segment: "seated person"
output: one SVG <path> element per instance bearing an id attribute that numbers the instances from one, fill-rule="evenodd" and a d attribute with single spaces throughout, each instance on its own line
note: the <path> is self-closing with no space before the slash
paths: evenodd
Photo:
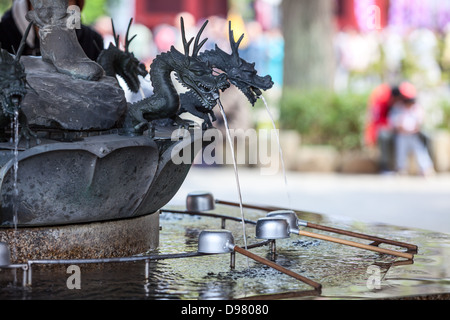
<path id="1" fill-rule="evenodd" d="M 393 106 L 389 116 L 389 121 L 395 132 L 395 143 L 396 165 L 397 172 L 401 174 L 407 174 L 408 157 L 411 152 L 414 155 L 422 175 L 429 175 L 434 173 L 434 168 L 433 163 L 426 146 L 420 134 L 424 118 L 424 114 L 422 109 L 419 104 L 416 103 L 416 98 L 413 96 L 404 98 L 402 102 L 400 102 Z"/>

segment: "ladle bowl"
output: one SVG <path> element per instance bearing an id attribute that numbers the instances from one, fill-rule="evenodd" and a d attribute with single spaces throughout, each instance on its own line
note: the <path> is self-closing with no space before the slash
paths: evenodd
<path id="1" fill-rule="evenodd" d="M 6 243 L 2 242 L 0 242 L 0 267 L 2 267 L 9 266 L 11 263 L 11 259 L 9 247 Z"/>
<path id="2" fill-rule="evenodd" d="M 285 218 L 279 217 L 265 217 L 267 218 L 262 218 L 257 221 L 256 226 L 256 238 L 259 239 L 273 240 L 280 239 L 285 239 L 290 237 L 290 226 L 288 222 Z"/>
<path id="3" fill-rule="evenodd" d="M 234 244 L 234 238 L 231 232 L 226 230 L 207 230 L 201 232 L 199 236 L 198 245 L 198 252 L 206 254 L 216 254 L 229 253 L 233 252 Z"/>
<path id="4" fill-rule="evenodd" d="M 199 192 L 195 192 L 189 193 L 186 199 L 186 208 L 188 211 L 197 212 L 202 212 L 212 210 L 215 208 L 214 198 L 212 194 L 208 192 L 205 192 L 201 191 Z"/>

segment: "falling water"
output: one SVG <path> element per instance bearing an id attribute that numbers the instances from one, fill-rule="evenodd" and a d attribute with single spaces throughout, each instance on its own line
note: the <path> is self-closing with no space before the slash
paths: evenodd
<path id="1" fill-rule="evenodd" d="M 13 154 L 14 158 L 13 169 L 13 202 L 12 200 L 13 206 L 13 218 L 14 232 L 14 236 L 17 231 L 18 223 L 18 210 L 17 205 L 19 193 L 18 188 L 18 179 L 19 145 L 20 138 L 19 133 L 19 112 L 16 108 L 14 115 L 13 121 L 11 125 L 13 135 L 12 140 L 14 144 Z M 17 252 L 16 241 L 13 241 L 12 256 L 14 261 L 17 257 Z"/>
<path id="2" fill-rule="evenodd" d="M 277 141 L 278 144 L 281 163 L 283 175 L 284 177 L 284 182 L 287 196 L 290 209 L 291 207 L 292 209 L 292 202 L 290 194 L 288 188 L 287 174 L 286 171 L 284 159 L 279 135 L 273 116 L 270 110 L 267 102 L 265 98 L 261 95 L 260 97 L 264 103 L 265 106 L 269 116 L 272 122 L 273 127 L 276 133 Z"/>
<path id="3" fill-rule="evenodd" d="M 217 99 L 220 109 L 220 111 L 224 120 L 225 127 L 229 144 L 231 151 L 233 161 L 236 180 L 239 198 L 240 209 L 241 213 L 243 232 L 244 244 L 246 251 L 247 249 L 247 241 L 245 223 L 245 219 L 244 215 L 242 195 L 241 190 L 238 170 L 237 163 L 234 151 L 233 141 L 231 137 L 227 119 L 223 106 L 220 100 L 221 99 Z"/>
<path id="4" fill-rule="evenodd" d="M 140 86 L 139 91 L 141 95 L 141 98 L 144 99 L 146 98 L 144 91 L 142 87 L 141 88 Z"/>
<path id="5" fill-rule="evenodd" d="M 14 165 L 13 169 L 14 175 L 14 181 L 13 185 L 14 195 L 14 216 L 13 221 L 15 229 L 16 230 L 17 230 L 18 218 L 17 210 L 17 205 L 16 205 L 18 198 L 19 193 L 18 188 L 18 160 L 19 150 L 18 152 L 19 146 L 20 137 L 19 134 L 19 114 L 18 110 L 16 110 L 14 116 Z"/>

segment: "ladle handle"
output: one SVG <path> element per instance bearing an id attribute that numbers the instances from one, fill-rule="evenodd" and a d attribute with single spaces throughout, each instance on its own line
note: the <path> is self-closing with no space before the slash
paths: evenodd
<path id="1" fill-rule="evenodd" d="M 298 232 L 299 235 L 318 239 L 337 243 L 364 249 L 381 253 L 388 254 L 412 260 L 414 256 L 412 254 L 408 253 L 391 250 L 363 244 L 355 242 L 323 235 L 300 230 Z"/>
<path id="2" fill-rule="evenodd" d="M 258 256 L 244 249 L 237 246 L 235 246 L 234 249 L 235 251 L 256 261 L 266 265 L 283 273 L 294 278 L 303 282 L 311 286 L 317 290 L 321 290 L 322 285 L 285 268 L 273 262 Z"/>
<path id="3" fill-rule="evenodd" d="M 346 230 L 339 229 L 327 226 L 320 225 L 309 222 L 305 225 L 309 228 L 311 228 L 328 232 L 331 232 L 362 239 L 369 240 L 381 243 L 390 244 L 396 246 L 404 247 L 410 250 L 417 252 L 418 248 L 416 245 L 406 243 L 378 237 L 350 231 Z"/>

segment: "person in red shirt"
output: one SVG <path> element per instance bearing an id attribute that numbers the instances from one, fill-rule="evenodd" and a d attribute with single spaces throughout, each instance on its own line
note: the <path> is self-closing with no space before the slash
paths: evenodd
<path id="1" fill-rule="evenodd" d="M 388 118 L 389 112 L 394 104 L 398 102 L 402 97 L 399 87 L 386 84 L 382 84 L 375 88 L 370 95 L 368 105 L 368 122 L 366 126 L 364 139 L 367 146 L 372 147 L 378 147 L 380 152 L 379 164 L 381 172 L 389 172 L 394 170 L 393 166 L 393 151 L 394 153 L 393 137 L 394 133 L 389 124 Z"/>

